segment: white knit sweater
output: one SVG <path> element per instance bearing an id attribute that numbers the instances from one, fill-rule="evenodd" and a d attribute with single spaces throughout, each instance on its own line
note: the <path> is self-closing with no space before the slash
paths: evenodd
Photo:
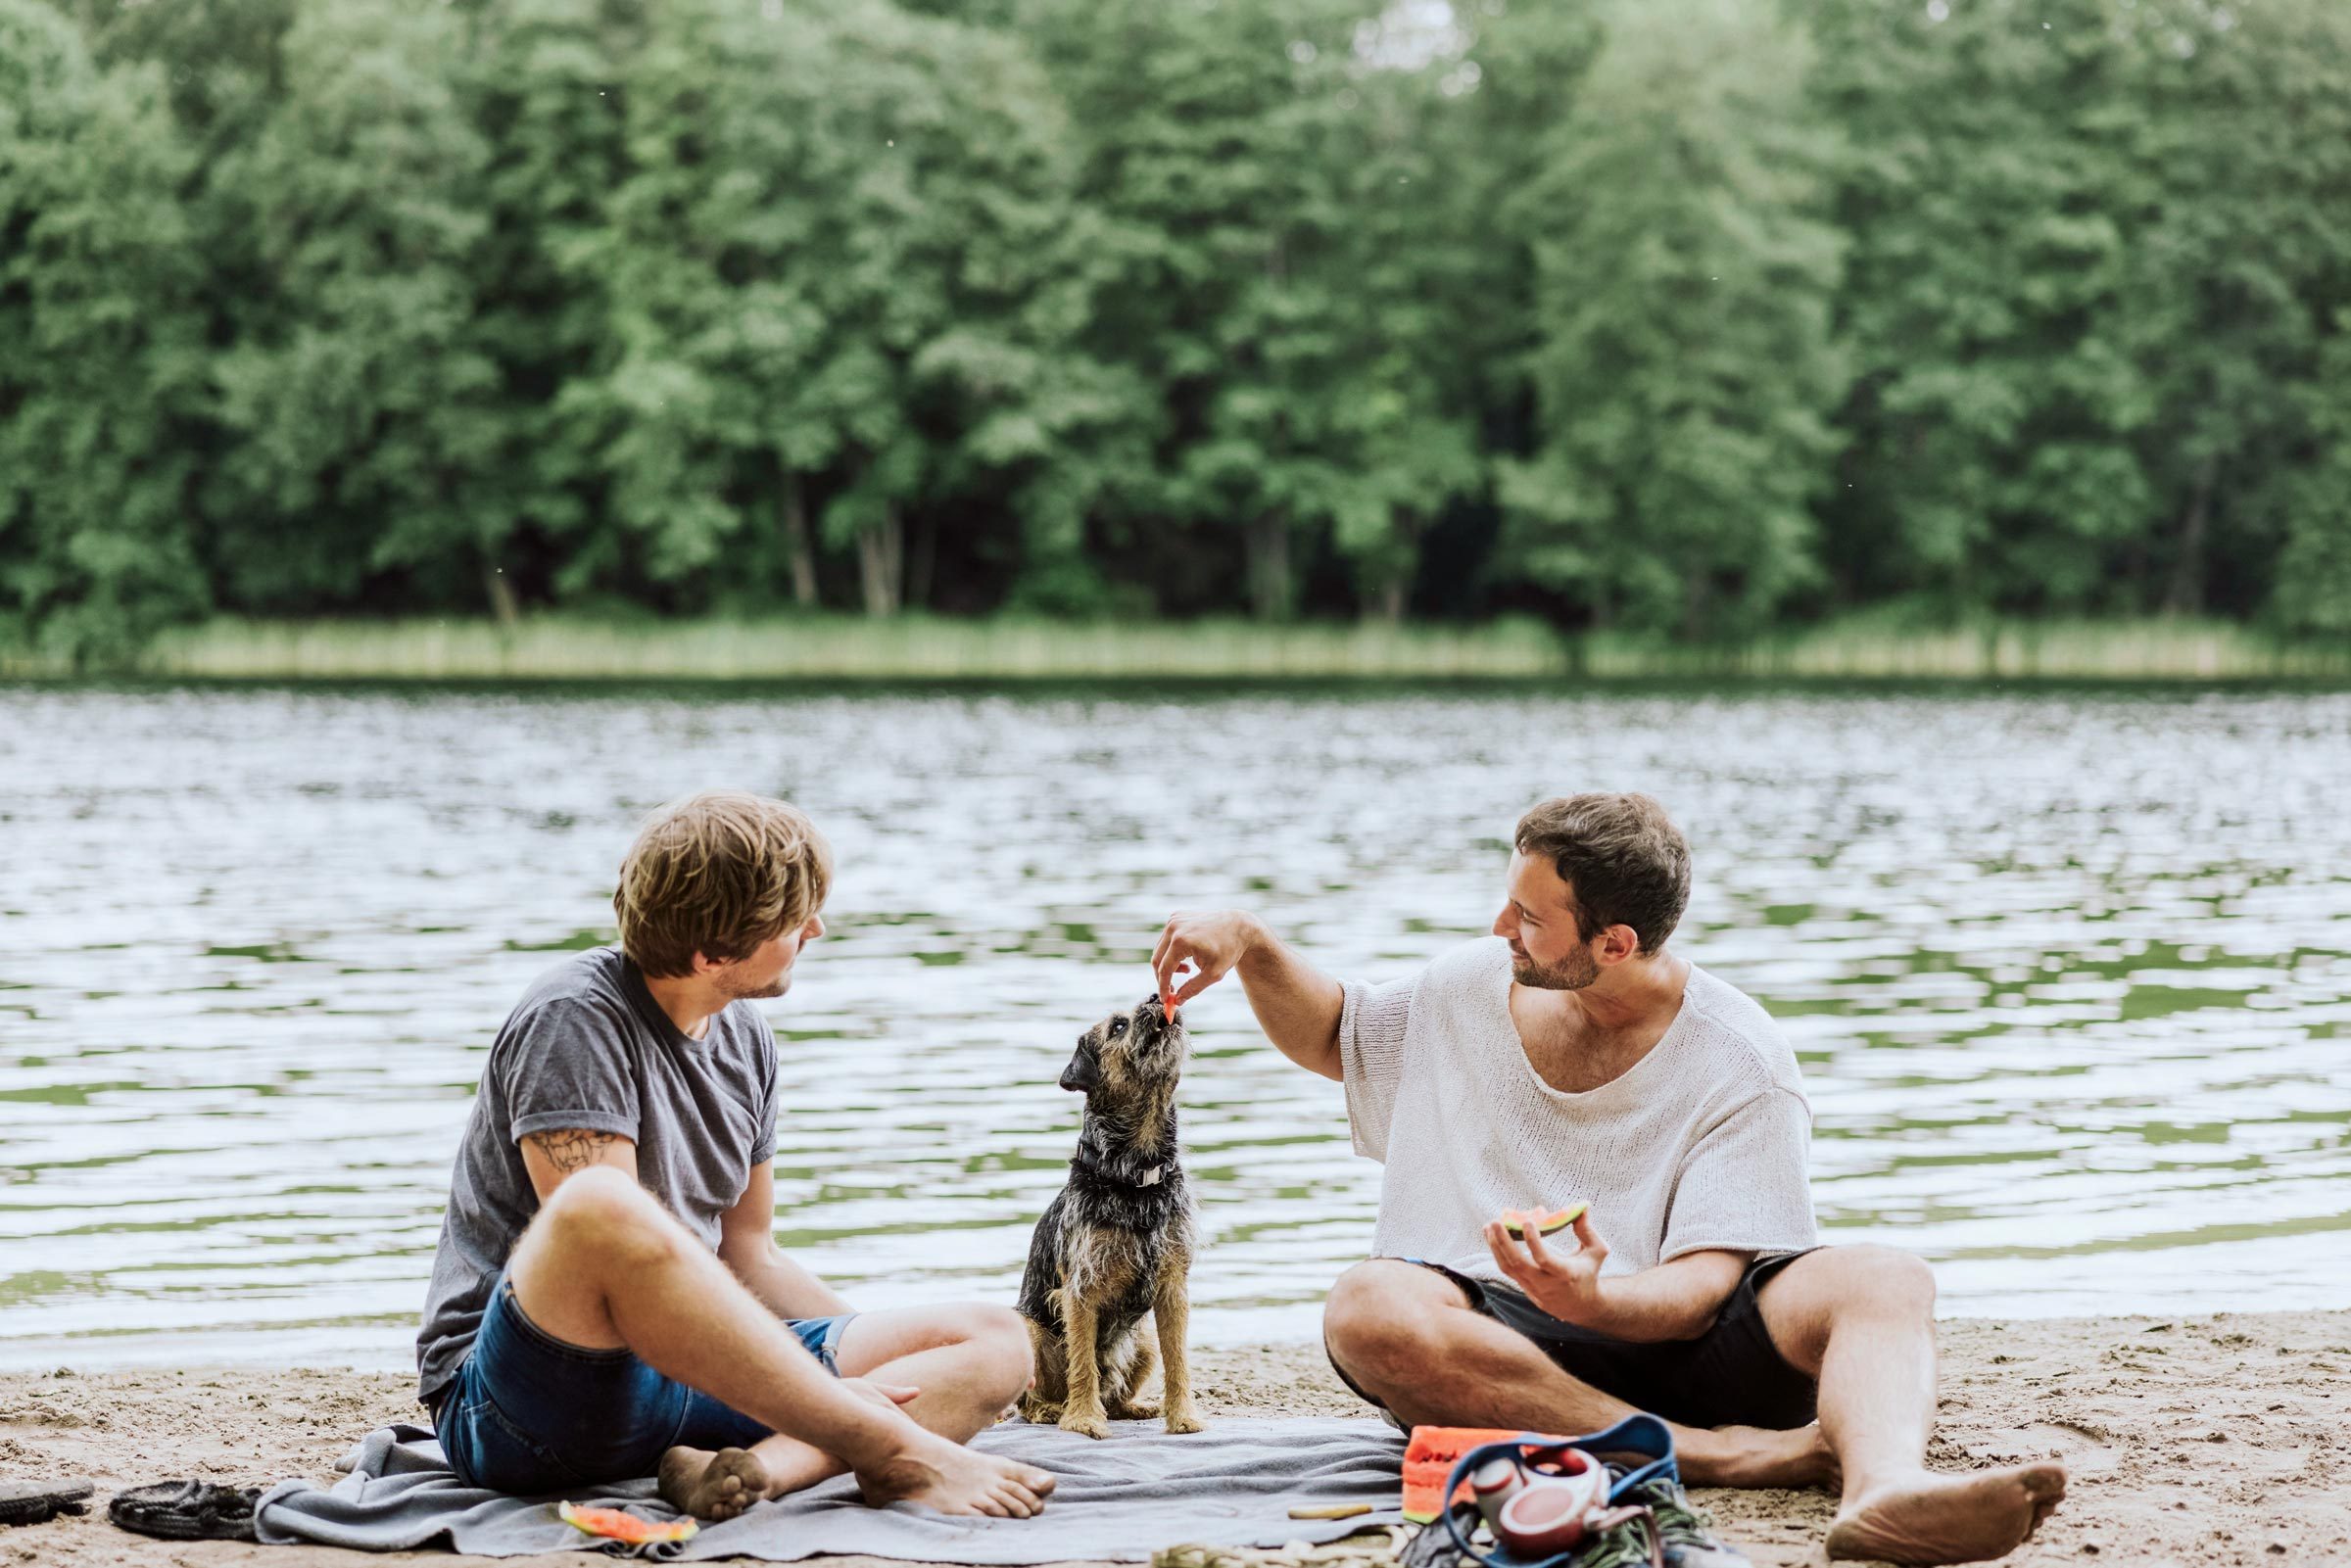
<path id="1" fill-rule="evenodd" d="M 1605 1273 L 1633 1272 L 1701 1249 L 1770 1252 L 1807 1248 L 1817 1240 L 1805 1170 L 1811 1121 L 1792 1049 L 1763 1010 L 1739 990 L 1693 966 L 1681 1010 L 1655 1047 L 1619 1077 L 1588 1093 L 1561 1093 L 1540 1079 L 1527 1058 L 1509 1009 L 1512 967 L 1506 942 L 1488 937 L 1448 953 L 1416 976 L 1374 987 L 1347 981 L 1340 1030 L 1344 1085 L 1356 1152 L 1385 1164 L 1373 1254 L 1436 1261 L 1474 1278 L 1502 1280 L 1480 1230 L 1507 1209 L 1549 1209 L 1587 1199 L 1595 1227 L 1610 1251 Z"/>

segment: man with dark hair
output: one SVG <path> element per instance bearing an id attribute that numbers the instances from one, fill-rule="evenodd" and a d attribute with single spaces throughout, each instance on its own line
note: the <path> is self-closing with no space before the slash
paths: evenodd
<path id="1" fill-rule="evenodd" d="M 1936 1476 L 1923 1467 L 1936 1402 L 1933 1275 L 1919 1259 L 1879 1246 L 1819 1247 L 1806 1180 L 1809 1117 L 1793 1051 L 1759 1005 L 1666 948 L 1690 895 L 1689 846 L 1655 800 L 1637 794 L 1585 794 L 1541 802 L 1521 819 L 1494 934 L 1446 954 L 1415 976 L 1376 987 L 1325 977 L 1244 912 L 1175 915 L 1153 958 L 1163 995 L 1177 1006 L 1235 972 L 1268 1037 L 1297 1064 L 1344 1084 L 1356 1151 L 1386 1165 L 1372 1259 L 1341 1276 L 1325 1305 L 1325 1344 L 1342 1378 L 1399 1423 L 1588 1433 L 1643 1408 L 1671 1422 L 1685 1475 L 1701 1485 L 1841 1487 L 1843 1501 L 1827 1542 L 1831 1554 L 1934 1564 L 2000 1557 L 2020 1544 L 2064 1495 L 2064 1469 L 2050 1462 Z M 1511 1234 L 1504 1213 L 1588 1202 L 1571 1232 Z"/>
<path id="2" fill-rule="evenodd" d="M 1001 1414 L 1031 1377 L 1027 1327 L 1011 1308 L 976 1305 L 861 1313 L 773 1244 L 778 1048 L 752 999 L 783 996 L 804 944 L 820 936 L 832 863 L 824 839 L 796 807 L 755 795 L 711 791 L 657 811 L 629 849 L 614 898 L 621 946 L 579 953 L 535 981 L 494 1041 L 457 1157 L 418 1348 L 420 1392 L 454 1470 L 471 1486 L 537 1495 L 656 1473 L 664 1498 L 700 1518 L 725 1519 L 765 1498 L 850 1470 L 869 1503 L 910 1499 L 952 1513 L 1031 1516 L 1054 1488 L 1051 1475 L 961 1446 Z"/>

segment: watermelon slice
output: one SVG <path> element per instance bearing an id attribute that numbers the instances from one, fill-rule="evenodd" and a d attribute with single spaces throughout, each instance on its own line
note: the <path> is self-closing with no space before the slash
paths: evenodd
<path id="1" fill-rule="evenodd" d="M 650 1521 L 619 1509 L 576 1505 L 566 1499 L 558 1503 L 557 1513 L 562 1521 L 591 1536 L 616 1540 L 633 1544 L 688 1541 L 698 1532 L 698 1523 L 690 1517 L 664 1523 Z"/>
<path id="2" fill-rule="evenodd" d="M 1513 1236 L 1524 1235 L 1524 1223 L 1531 1220 L 1535 1225 L 1538 1234 L 1548 1236 L 1569 1226 L 1588 1210 L 1588 1203 L 1578 1202 L 1546 1213 L 1538 1213 L 1528 1211 L 1507 1211 L 1502 1217 L 1507 1230 Z"/>
<path id="3" fill-rule="evenodd" d="M 1413 1429 L 1403 1462 L 1402 1508 L 1406 1520 L 1425 1525 L 1441 1516 L 1449 1500 L 1442 1496 L 1446 1479 L 1458 1461 L 1471 1449 L 1485 1444 L 1508 1441 L 1523 1435 L 1519 1429 L 1474 1429 L 1417 1425 Z M 1470 1495 L 1466 1481 L 1457 1491 L 1457 1497 L 1465 1498 Z"/>

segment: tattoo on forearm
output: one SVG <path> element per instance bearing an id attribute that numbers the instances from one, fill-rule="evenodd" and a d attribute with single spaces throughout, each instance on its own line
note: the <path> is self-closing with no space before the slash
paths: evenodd
<path id="1" fill-rule="evenodd" d="M 618 1140 L 619 1134 L 582 1129 L 563 1129 L 526 1135 L 526 1141 L 536 1145 L 557 1171 L 568 1174 L 598 1163 L 604 1147 Z"/>

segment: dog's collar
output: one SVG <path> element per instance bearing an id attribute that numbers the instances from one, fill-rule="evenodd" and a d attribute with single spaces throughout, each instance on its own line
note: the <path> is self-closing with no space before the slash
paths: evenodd
<path id="1" fill-rule="evenodd" d="M 1096 1178 L 1118 1184 L 1141 1188 L 1159 1185 L 1163 1181 L 1167 1167 L 1164 1164 L 1152 1165 L 1136 1176 L 1123 1175 L 1107 1164 L 1086 1158 L 1081 1153 L 1073 1157 L 1072 1165 Z"/>

